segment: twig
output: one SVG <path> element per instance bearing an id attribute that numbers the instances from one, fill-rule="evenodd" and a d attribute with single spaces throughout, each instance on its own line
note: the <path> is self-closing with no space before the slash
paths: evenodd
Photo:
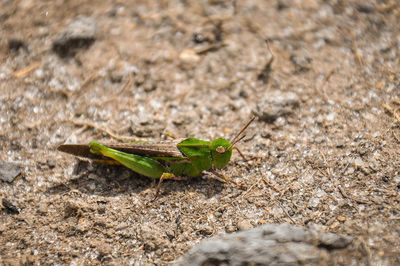
<path id="1" fill-rule="evenodd" d="M 84 80 L 81 86 L 81 90 L 78 91 L 81 91 L 90 83 L 96 80 L 97 78 L 98 80 L 98 74 L 96 73 L 94 73 Z"/>
<path id="2" fill-rule="evenodd" d="M 279 205 L 284 212 L 293 223 L 293 224 L 297 224 L 296 223 L 293 219 L 289 214 L 285 208 L 284 208 L 280 202 L 279 201 Z"/>
<path id="3" fill-rule="evenodd" d="M 392 134 L 396 141 L 400 143 L 400 139 L 399 138 L 394 131 L 395 130 L 390 131 L 392 132 Z"/>
<path id="4" fill-rule="evenodd" d="M 299 177 L 296 176 L 293 176 L 286 184 L 292 184 L 294 180 L 295 180 Z M 289 187 L 291 186 L 287 185 L 285 189 L 282 191 L 281 190 L 281 195 L 283 195 L 291 188 Z"/>
<path id="5" fill-rule="evenodd" d="M 390 100 L 390 103 L 398 105 L 400 105 L 400 99 L 394 99 Z"/>
<path id="6" fill-rule="evenodd" d="M 267 186 L 272 188 L 273 189 L 281 195 L 282 194 L 281 190 L 280 190 L 275 186 L 274 185 L 269 183 L 267 179 L 264 177 L 262 177 L 262 179 Z"/>
<path id="7" fill-rule="evenodd" d="M 395 110 L 391 109 L 393 108 L 388 105 L 389 104 L 383 103 L 382 105 L 386 111 L 387 111 L 395 117 L 399 124 L 400 124 L 400 117 L 396 111 L 397 111 L 397 109 Z"/>
<path id="8" fill-rule="evenodd" d="M 127 136 L 122 136 L 114 133 L 110 130 L 104 127 L 100 126 L 97 125 L 91 122 L 86 121 L 72 120 L 68 121 L 71 122 L 75 125 L 80 126 L 85 126 L 93 128 L 98 130 L 104 132 L 113 138 L 117 140 L 124 141 L 137 141 L 138 139 L 139 138 Z"/>
<path id="9" fill-rule="evenodd" d="M 329 80 L 331 76 L 332 76 L 336 69 L 334 66 L 333 68 L 332 68 L 325 74 L 321 84 L 319 88 L 320 91 L 323 91 L 323 93 L 326 97 L 326 93 L 324 89 L 324 88 L 326 84 Z"/>
<path id="10" fill-rule="evenodd" d="M 225 43 L 215 43 L 217 44 L 212 44 L 202 47 L 201 47 L 194 49 L 196 54 L 202 54 L 206 53 L 210 51 L 214 51 L 228 45 Z"/>
<path id="11" fill-rule="evenodd" d="M 19 70 L 12 73 L 13 76 L 19 78 L 26 76 L 26 75 L 40 66 L 40 64 L 39 62 L 35 62 L 30 65 L 24 68 Z"/>
<path id="12" fill-rule="evenodd" d="M 363 66 L 363 62 L 360 54 L 358 48 L 357 44 L 355 39 L 353 39 L 353 53 L 354 53 L 359 65 L 360 65 L 360 68 L 364 67 Z"/>
<path id="13" fill-rule="evenodd" d="M 328 172 L 325 171 L 321 169 L 316 165 L 311 162 L 309 162 L 312 166 L 320 172 L 323 176 L 327 176 L 331 182 L 333 186 L 342 196 L 344 198 L 355 201 L 356 202 L 362 204 L 368 204 L 369 202 L 364 200 L 353 197 L 348 195 L 345 191 L 341 186 L 336 184 L 336 183 L 333 179 L 333 177 L 328 168 Z M 325 156 L 322 152 L 321 154 L 324 159 L 325 164 L 326 162 Z M 353 206 L 357 209 L 358 209 L 357 206 Z"/>
<path id="14" fill-rule="evenodd" d="M 253 190 L 254 186 L 255 188 L 257 184 L 258 185 L 262 178 L 262 177 L 260 178 L 249 187 L 251 188 L 249 188 L 240 196 L 242 199 Z"/>
<path id="15" fill-rule="evenodd" d="M 125 90 L 130 87 L 133 82 L 133 76 L 131 72 L 129 75 L 129 79 L 125 84 L 120 92 L 118 92 L 97 104 L 102 105 L 113 101 L 118 97 L 116 96 L 120 95 L 124 94 Z"/>

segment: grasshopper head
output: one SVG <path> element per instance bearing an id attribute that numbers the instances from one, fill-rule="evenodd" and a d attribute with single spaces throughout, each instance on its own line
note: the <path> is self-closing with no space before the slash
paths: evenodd
<path id="1" fill-rule="evenodd" d="M 245 137 L 245 135 L 241 135 L 255 119 L 255 117 L 251 118 L 247 123 L 240 131 L 230 142 L 223 138 L 218 138 L 211 142 L 210 146 L 211 150 L 212 162 L 214 166 L 218 168 L 223 168 L 229 163 L 232 153 L 233 148 L 237 149 L 241 156 L 245 159 L 244 155 L 241 153 L 239 149 L 235 147 L 236 142 L 237 143 Z"/>
<path id="2" fill-rule="evenodd" d="M 223 138 L 220 138 L 213 140 L 210 145 L 212 160 L 213 165 L 218 168 L 222 168 L 226 166 L 229 162 L 232 155 L 232 151 L 233 147 L 230 142 Z"/>

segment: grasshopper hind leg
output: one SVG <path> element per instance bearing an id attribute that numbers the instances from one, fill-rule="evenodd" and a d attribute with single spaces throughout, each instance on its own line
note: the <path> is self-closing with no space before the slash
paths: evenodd
<path id="1" fill-rule="evenodd" d="M 192 177 L 187 177 L 175 176 L 174 174 L 170 173 L 163 173 L 159 180 L 156 191 L 155 196 L 151 202 L 153 202 L 158 198 L 160 191 L 162 182 L 165 180 L 172 180 L 183 181 L 188 180 Z"/>

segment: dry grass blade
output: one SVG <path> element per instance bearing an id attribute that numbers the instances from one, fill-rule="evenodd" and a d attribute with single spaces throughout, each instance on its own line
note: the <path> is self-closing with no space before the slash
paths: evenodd
<path id="1" fill-rule="evenodd" d="M 71 120 L 67 122 L 69 122 L 73 123 L 75 125 L 79 126 L 83 126 L 90 127 L 103 132 L 107 134 L 111 137 L 117 140 L 122 141 L 136 141 L 143 140 L 136 137 L 126 136 L 124 136 L 116 134 L 107 128 L 100 126 L 97 125 L 91 122 L 85 121 L 75 120 Z"/>

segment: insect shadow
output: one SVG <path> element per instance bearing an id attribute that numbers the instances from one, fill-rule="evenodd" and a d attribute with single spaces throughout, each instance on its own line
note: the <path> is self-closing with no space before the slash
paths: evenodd
<path id="1" fill-rule="evenodd" d="M 140 194 L 148 198 L 154 197 L 158 180 L 153 180 L 138 174 L 120 165 L 107 165 L 95 162 L 91 163 L 78 159 L 73 172 L 73 177 L 67 181 L 49 188 L 46 192 L 54 194 L 66 193 L 73 190 L 77 190 L 83 193 L 108 197 L 112 197 L 124 194 Z M 207 178 L 207 174 L 205 173 L 198 177 L 185 181 L 175 182 L 177 181 L 164 181 L 160 197 L 167 196 L 176 192 L 184 193 L 193 187 L 196 192 L 204 195 L 209 198 L 221 192 L 224 188 L 224 184 L 217 180 L 211 178 Z"/>

